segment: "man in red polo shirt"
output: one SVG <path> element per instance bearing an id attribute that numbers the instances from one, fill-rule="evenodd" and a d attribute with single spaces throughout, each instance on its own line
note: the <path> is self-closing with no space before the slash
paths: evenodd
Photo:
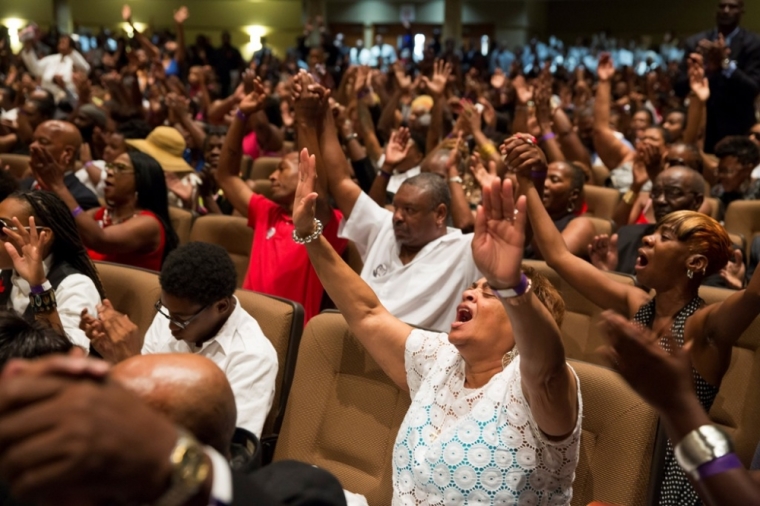
<path id="1" fill-rule="evenodd" d="M 224 194 L 238 212 L 248 218 L 248 224 L 254 231 L 250 262 L 243 288 L 289 299 L 301 303 L 304 307 L 306 321 L 319 313 L 323 292 L 323 288 L 309 260 L 305 247 L 294 242 L 292 235 L 294 228 L 291 216 L 298 179 L 298 152 L 285 156 L 269 179 L 272 183 L 271 200 L 255 193 L 238 175 L 242 154 L 242 142 L 245 135 L 252 130 L 258 121 L 268 121 L 263 111 L 266 95 L 260 83 L 256 81 L 253 91 L 241 101 L 235 118 L 227 134 L 215 177 Z M 324 228 L 323 234 L 339 254 L 345 249 L 347 241 L 337 237 L 337 231 L 342 215 L 338 210 L 333 210 L 323 196 L 328 192 L 320 191 L 320 197 L 317 202 L 317 216 Z M 315 129 L 309 129 L 303 118 L 303 111 L 315 97 L 303 96 L 296 101 L 296 121 L 299 146 L 308 148 L 319 160 L 321 156 L 313 150 L 313 146 L 318 146 Z"/>

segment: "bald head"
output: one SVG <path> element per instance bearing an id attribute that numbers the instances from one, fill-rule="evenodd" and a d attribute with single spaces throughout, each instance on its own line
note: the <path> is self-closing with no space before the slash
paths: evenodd
<path id="1" fill-rule="evenodd" d="M 233 392 L 225 375 L 217 365 L 207 358 L 191 354 L 157 354 L 136 356 L 117 364 L 112 370 L 112 377 L 117 381 L 140 396 L 145 402 L 194 434 L 200 442 L 211 446 L 224 455 L 228 455 L 233 434 L 235 430 L 237 413 Z"/>
<path id="2" fill-rule="evenodd" d="M 68 170 L 72 169 L 78 157 L 79 151 L 82 144 L 82 137 L 77 127 L 72 123 L 56 120 L 50 120 L 42 123 L 34 130 L 34 140 L 31 146 L 41 148 L 47 151 L 63 166 L 64 170 Z"/>
<path id="3" fill-rule="evenodd" d="M 658 223 L 665 217 L 672 212 L 685 210 L 698 211 L 704 199 L 705 187 L 705 181 L 701 174 L 688 167 L 672 167 L 662 171 L 654 181 L 651 194 L 654 212 Z"/>

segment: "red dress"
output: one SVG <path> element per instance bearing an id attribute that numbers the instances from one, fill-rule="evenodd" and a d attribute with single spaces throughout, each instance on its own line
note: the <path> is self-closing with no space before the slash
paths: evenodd
<path id="1" fill-rule="evenodd" d="M 96 261 L 103 261 L 127 265 L 146 269 L 159 272 L 161 269 L 166 239 L 165 229 L 159 218 L 152 212 L 143 210 L 136 214 L 138 215 L 151 217 L 160 223 L 161 237 L 160 243 L 157 249 L 147 254 L 128 253 L 110 254 L 105 254 L 89 249 L 87 250 L 90 258 Z M 106 208 L 101 208 L 94 214 L 94 219 L 99 222 L 100 226 L 103 228 L 109 227 L 110 223 L 104 223 L 103 219 Z"/>

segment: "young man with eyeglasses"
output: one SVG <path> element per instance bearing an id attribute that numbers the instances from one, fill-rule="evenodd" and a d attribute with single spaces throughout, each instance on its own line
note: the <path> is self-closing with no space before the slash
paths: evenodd
<path id="1" fill-rule="evenodd" d="M 97 319 L 85 312 L 82 317 L 81 325 L 94 347 L 105 359 L 115 363 L 139 354 L 176 353 L 194 353 L 209 358 L 225 372 L 233 391 L 237 407 L 237 425 L 260 436 L 265 419 L 273 402 L 278 364 L 276 352 L 256 321 L 241 306 L 234 294 L 236 287 L 236 269 L 224 248 L 207 243 L 191 242 L 175 250 L 167 257 L 160 274 L 161 295 L 155 306 L 158 314 L 142 340 L 137 328 L 126 315 L 116 312 L 107 299 L 99 309 Z"/>

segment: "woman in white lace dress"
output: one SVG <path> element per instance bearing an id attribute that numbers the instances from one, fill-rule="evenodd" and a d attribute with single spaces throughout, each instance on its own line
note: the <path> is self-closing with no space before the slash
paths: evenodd
<path id="1" fill-rule="evenodd" d="M 345 264 L 319 232 L 314 216 L 314 158 L 309 159 L 304 151 L 300 159 L 301 181 L 297 191 L 294 216 L 295 236 L 305 240 L 309 256 L 327 292 L 344 315 L 352 331 L 387 374 L 401 388 L 409 390 L 412 402 L 395 442 L 393 462 L 393 505 L 453 505 L 466 504 L 563 505 L 571 503 L 573 477 L 578 460 L 582 407 L 577 377 L 566 362 L 557 321 L 565 310 L 560 297 L 547 281 L 532 273 L 529 279 L 521 269 L 526 222 L 524 197 L 515 206 L 510 180 L 484 188 L 484 205 L 478 212 L 472 249 L 475 262 L 485 277 L 464 293 L 449 335 L 416 330 L 389 314 L 366 283 Z"/>

